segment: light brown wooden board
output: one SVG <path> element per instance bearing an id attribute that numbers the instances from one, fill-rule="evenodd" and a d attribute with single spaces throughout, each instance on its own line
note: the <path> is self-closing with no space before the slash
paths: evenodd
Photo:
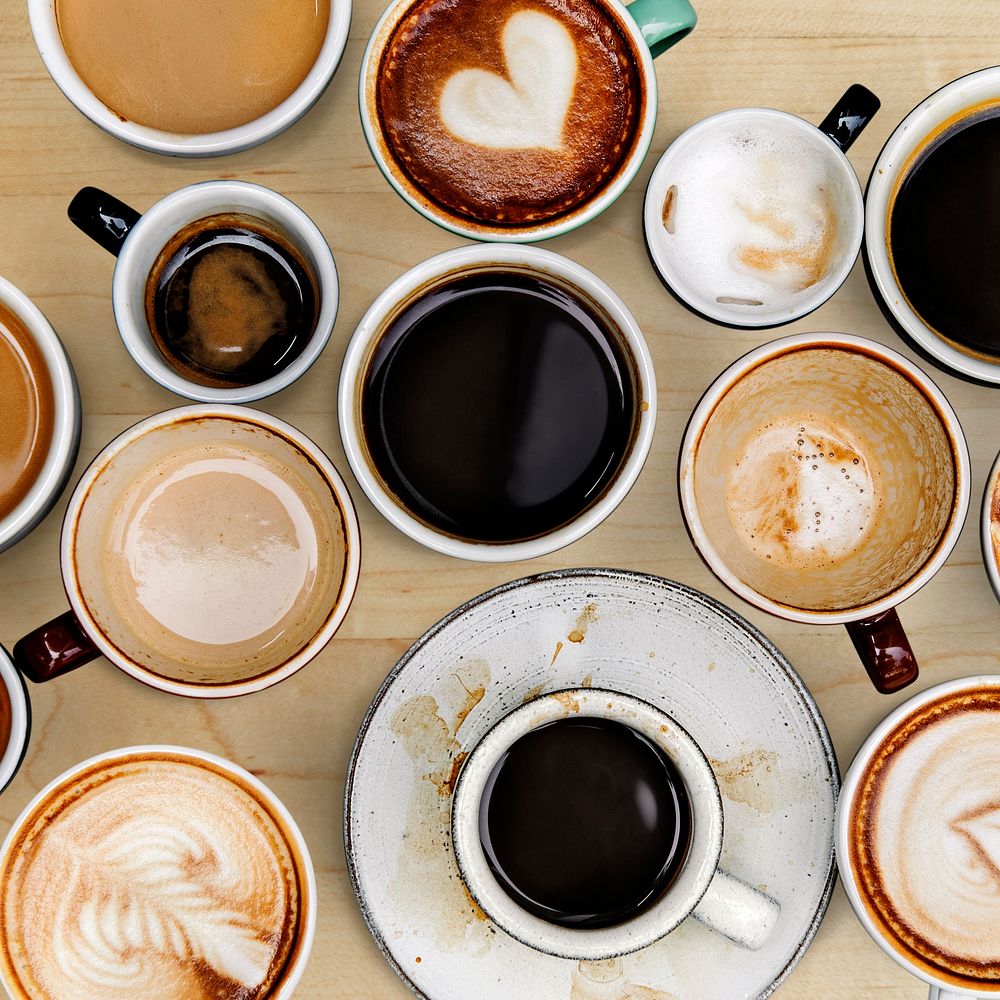
<path id="1" fill-rule="evenodd" d="M 818 122 L 850 82 L 863 82 L 881 96 L 884 108 L 850 153 L 862 183 L 891 128 L 928 93 L 959 75 L 1000 61 L 1000 3 L 958 0 L 946 6 L 927 0 L 702 0 L 698 30 L 656 64 L 660 89 L 658 125 L 648 159 L 629 191 L 596 222 L 546 245 L 597 271 L 624 298 L 646 333 L 658 372 L 660 413 L 653 450 L 635 489 L 607 523 L 568 549 L 527 564 L 471 565 L 423 550 L 380 519 L 350 477 L 335 424 L 335 393 L 342 354 L 358 319 L 376 294 L 410 265 L 462 242 L 418 216 L 389 189 L 368 155 L 357 114 L 357 74 L 365 40 L 381 9 L 379 0 L 358 3 L 346 55 L 328 92 L 299 125 L 261 148 L 222 159 L 184 162 L 143 153 L 109 138 L 77 113 L 50 81 L 32 43 L 24 0 L 0 4 L 0 272 L 30 295 L 50 319 L 73 355 L 86 410 L 78 472 L 110 438 L 141 417 L 183 402 L 147 379 L 128 357 L 115 331 L 110 296 L 113 259 L 70 225 L 64 207 L 82 184 L 102 186 L 140 210 L 187 182 L 235 176 L 270 185 L 298 202 L 316 221 L 333 247 L 342 281 L 342 306 L 333 337 L 320 362 L 292 388 L 261 404 L 319 441 L 352 485 L 364 535 L 363 576 L 353 608 L 339 635 L 313 664 L 276 689 L 232 702 L 208 705 L 154 692 L 101 661 L 44 687 L 31 689 L 35 728 L 25 765 L 0 802 L 0 833 L 38 789 L 61 771 L 93 753 L 128 744 L 163 741 L 205 748 L 243 764 L 271 785 L 298 818 L 314 855 L 321 894 L 318 936 L 299 995 L 306 1000 L 401 1000 L 410 995 L 389 970 L 366 932 L 346 876 L 341 831 L 343 776 L 358 723 L 382 678 L 411 641 L 457 604 L 510 578 L 557 567 L 618 565 L 679 579 L 732 605 L 771 636 L 807 681 L 827 719 L 843 769 L 873 724 L 906 695 L 879 697 L 864 676 L 845 630 L 782 623 L 748 607 L 726 592 L 699 561 L 683 528 L 674 482 L 678 444 L 690 409 L 717 373 L 746 350 L 779 334 L 725 331 L 687 314 L 663 289 L 646 258 L 641 231 L 642 190 L 658 156 L 681 130 L 710 113 L 748 104 L 781 108 Z M 984 478 L 1000 445 L 1000 393 L 933 373 L 961 417 L 974 459 L 973 510 L 949 564 L 900 611 L 922 666 L 918 689 L 952 677 L 1000 671 L 1000 612 L 981 565 L 977 519 Z M 839 888 L 815 943 L 779 993 L 782 1000 L 918 1000 L 927 991 L 886 958 L 859 928 Z M 65 609 L 57 562 L 59 524 L 65 497 L 40 529 L 0 558 L 0 639 L 8 648 L 24 632 Z M 783 332 L 838 329 L 902 348 L 876 308 L 859 265 L 829 304 Z"/>

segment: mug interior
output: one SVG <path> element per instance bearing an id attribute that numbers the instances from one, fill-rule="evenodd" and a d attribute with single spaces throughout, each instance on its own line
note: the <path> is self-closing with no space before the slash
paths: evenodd
<path id="1" fill-rule="evenodd" d="M 738 377 L 726 388 L 699 432 L 692 461 L 693 499 L 712 559 L 751 590 L 780 605 L 810 612 L 843 612 L 863 608 L 893 593 L 917 575 L 935 552 L 955 514 L 959 479 L 951 436 L 937 407 L 919 386 L 889 362 L 857 348 L 818 344 L 788 351 L 766 359 Z"/>
<path id="2" fill-rule="evenodd" d="M 63 536 L 63 575 L 72 605 L 91 636 L 112 661 L 145 682 L 185 694 L 240 693 L 276 683 L 305 663 L 329 637 L 345 613 L 357 574 L 356 530 L 352 513 L 325 468 L 299 444 L 250 416 L 200 415 L 182 414 L 129 432 L 106 449 L 83 478 L 70 504 Z M 156 549 L 174 562 L 177 590 L 173 597 L 144 588 L 144 566 L 149 566 L 149 528 L 139 549 L 130 543 L 129 530 L 156 504 L 161 486 L 129 499 L 129 487 L 160 465 L 163 489 L 178 481 L 170 463 L 176 458 L 180 468 L 191 451 L 203 462 L 206 447 L 226 448 L 226 455 L 262 456 L 303 504 L 297 521 L 285 526 L 283 514 L 265 526 L 257 557 L 243 547 L 232 550 L 233 562 L 258 559 L 260 576 L 225 594 L 209 589 L 200 599 L 216 606 L 220 628 L 228 613 L 237 615 L 238 627 L 209 637 L 181 617 L 198 588 L 205 588 L 212 565 L 198 562 L 191 541 L 209 532 L 214 547 L 214 528 L 197 520 L 198 511 L 171 505 L 156 530 Z M 315 537 L 315 552 L 301 588 L 288 608 L 265 606 L 270 530 L 305 546 L 307 537 Z M 230 571 L 223 570 L 222 581 L 234 581 Z M 151 608 L 170 616 L 168 625 Z M 220 535 L 217 552 L 227 553 Z M 258 623 L 260 632 L 247 634 Z"/>
<path id="3" fill-rule="evenodd" d="M 10 709 L 10 731 L 6 746 L 0 749 L 0 793 L 11 782 L 18 770 L 26 752 L 30 728 L 30 704 L 24 679 L 14 665 L 6 651 L 0 646 L 0 683 L 4 688 Z"/>

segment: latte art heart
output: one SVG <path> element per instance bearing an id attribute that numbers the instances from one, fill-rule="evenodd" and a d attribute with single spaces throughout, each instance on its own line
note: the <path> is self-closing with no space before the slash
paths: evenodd
<path id="1" fill-rule="evenodd" d="M 445 127 L 457 138 L 479 146 L 501 149 L 561 149 L 564 125 L 576 82 L 577 51 L 570 33 L 553 17 L 534 11 L 521 11 L 511 16 L 503 30 L 502 43 L 509 80 L 482 69 L 462 69 L 447 80 L 440 101 L 440 114 Z"/>

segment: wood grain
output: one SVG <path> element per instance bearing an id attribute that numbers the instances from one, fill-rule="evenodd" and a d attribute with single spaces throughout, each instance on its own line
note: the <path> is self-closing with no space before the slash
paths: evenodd
<path id="1" fill-rule="evenodd" d="M 870 688 L 843 629 L 805 627 L 769 618 L 728 595 L 701 563 L 684 532 L 675 489 L 676 452 L 686 419 L 701 392 L 724 366 L 770 335 L 725 331 L 686 314 L 664 291 L 646 259 L 640 227 L 642 191 L 658 155 L 683 128 L 710 113 L 744 104 L 779 107 L 817 122 L 848 84 L 859 80 L 880 94 L 884 108 L 850 153 L 862 181 L 893 125 L 928 93 L 953 78 L 997 61 L 1000 5 L 984 0 L 957 0 L 946 6 L 930 0 L 702 0 L 698 30 L 658 63 L 659 121 L 649 158 L 629 191 L 599 220 L 548 245 L 596 271 L 624 297 L 649 339 L 660 386 L 660 414 L 653 450 L 639 483 L 616 513 L 589 536 L 560 553 L 525 564 L 480 567 L 427 552 L 387 526 L 352 483 L 365 541 L 363 576 L 355 604 L 340 634 L 311 666 L 278 688 L 235 702 L 206 705 L 145 689 L 103 661 L 31 692 L 35 721 L 30 751 L 18 778 L 0 800 L 0 829 L 5 829 L 32 795 L 60 771 L 93 753 L 138 742 L 175 742 L 217 752 L 250 768 L 275 789 L 300 821 L 317 863 L 321 895 L 318 937 L 299 996 L 308 1000 L 403 1000 L 407 995 L 366 933 L 346 876 L 340 822 L 344 772 L 358 723 L 382 678 L 411 641 L 458 603 L 509 578 L 562 566 L 615 565 L 653 572 L 691 584 L 729 603 L 769 634 L 795 664 L 818 699 L 845 767 L 870 727 L 905 695 L 880 697 Z M 360 0 L 344 61 L 328 92 L 299 125 L 260 149 L 212 161 L 169 160 L 131 149 L 103 134 L 78 114 L 50 81 L 32 43 L 24 2 L 7 1 L 0 16 L 0 272 L 33 297 L 61 334 L 77 367 L 86 411 L 78 472 L 110 438 L 140 417 L 182 402 L 144 377 L 125 353 L 114 328 L 110 297 L 112 259 L 69 225 L 64 208 L 80 185 L 97 184 L 142 210 L 183 183 L 234 176 L 265 183 L 296 200 L 317 222 L 333 246 L 342 280 L 342 307 L 333 338 L 321 361 L 295 386 L 262 405 L 318 440 L 349 479 L 335 419 L 335 393 L 342 352 L 361 314 L 379 291 L 413 263 L 462 242 L 420 218 L 389 190 L 367 154 L 356 112 L 356 82 L 363 44 L 380 11 L 380 0 Z M 998 609 L 981 564 L 976 517 L 985 475 L 1000 444 L 1000 394 L 933 373 L 964 421 L 974 461 L 973 514 L 951 559 L 933 582 L 900 610 L 923 669 L 919 686 L 966 674 L 999 672 Z M 782 1000 L 918 1000 L 926 991 L 885 957 L 859 928 L 839 889 L 816 942 L 779 993 Z M 65 609 L 57 562 L 59 523 L 65 499 L 40 529 L 0 558 L 0 639 L 7 648 L 24 632 Z M 786 332 L 828 329 L 864 335 L 904 351 L 873 303 L 859 265 L 833 301 Z"/>

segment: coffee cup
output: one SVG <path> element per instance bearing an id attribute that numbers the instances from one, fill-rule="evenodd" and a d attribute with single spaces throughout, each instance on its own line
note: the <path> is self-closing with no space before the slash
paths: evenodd
<path id="1" fill-rule="evenodd" d="M 0 454 L 5 475 L 0 480 L 0 553 L 21 540 L 43 520 L 59 498 L 72 472 L 79 447 L 82 415 L 79 391 L 72 364 L 55 331 L 38 308 L 10 282 L 0 276 L 0 368 L 5 374 L 0 380 L 0 410 L 5 426 L 0 428 Z"/>
<path id="2" fill-rule="evenodd" d="M 742 599 L 781 618 L 808 624 L 845 624 L 873 684 L 885 694 L 915 680 L 918 666 L 894 608 L 928 582 L 946 561 L 958 539 L 968 511 L 971 479 L 969 449 L 955 412 L 936 385 L 910 361 L 872 341 L 837 333 L 814 333 L 783 338 L 752 351 L 721 374 L 702 397 L 689 422 L 680 451 L 679 478 L 682 510 L 693 544 L 714 574 Z"/>
<path id="3" fill-rule="evenodd" d="M 294 383 L 319 357 L 332 334 L 339 303 L 338 275 L 331 249 L 315 223 L 294 203 L 266 187 L 239 181 L 212 181 L 191 185 L 166 196 L 141 215 L 114 197 L 95 188 L 83 188 L 69 205 L 69 217 L 81 230 L 117 257 L 112 288 L 115 318 L 122 341 L 138 366 L 163 387 L 195 401 L 219 403 L 244 403 L 266 397 Z"/>
<path id="4" fill-rule="evenodd" d="M 30 706 L 24 681 L 6 651 L 0 646 L 0 793 L 10 784 L 24 759 L 30 734 L 31 720 Z"/>
<path id="5" fill-rule="evenodd" d="M 998 455 L 991 469 L 986 481 L 980 516 L 980 537 L 984 564 L 990 584 L 998 600 L 1000 600 L 1000 455 Z"/>
<path id="6" fill-rule="evenodd" d="M 562 958 L 598 961 L 635 951 L 663 938 L 690 916 L 744 948 L 762 947 L 780 915 L 777 901 L 718 868 L 724 837 L 722 800 L 712 768 L 698 745 L 676 721 L 644 701 L 617 692 L 585 688 L 550 693 L 519 707 L 499 721 L 472 750 L 459 775 L 452 808 L 452 837 L 459 870 L 474 900 L 498 927 L 528 946 Z M 484 834 L 484 824 L 493 824 L 496 792 L 504 778 L 498 767 L 507 766 L 512 750 L 526 738 L 567 723 L 574 726 L 613 723 L 612 740 L 625 739 L 630 767 L 621 775 L 610 773 L 616 761 L 601 741 L 600 779 L 594 782 L 591 770 L 581 777 L 579 791 L 593 797 L 602 816 L 614 811 L 607 806 L 615 779 L 631 780 L 638 769 L 628 746 L 638 739 L 668 760 L 690 819 L 687 841 L 679 848 L 671 878 L 646 898 L 636 911 L 609 925 L 558 923 L 530 912 L 497 877 L 497 839 Z M 574 851 L 569 842 L 594 835 L 565 814 L 565 844 L 552 844 L 551 855 Z M 650 821 L 651 803 L 656 802 L 651 783 L 641 785 L 635 825 Z M 598 849 L 600 880 L 613 882 L 614 860 L 603 843 Z M 576 742 L 566 751 L 573 756 L 570 770 L 595 764 Z M 521 830 L 534 818 L 519 814 L 500 818 Z M 580 868 L 567 873 L 568 880 L 593 878 L 594 872 Z M 652 838 L 661 846 L 670 841 L 671 833 L 658 827 Z M 551 887 L 553 864 L 549 856 L 542 882 Z M 525 894 L 524 899 L 538 904 L 540 892 Z M 625 846 L 620 831 L 613 847 Z M 551 754 L 541 767 L 553 768 Z M 506 797 L 501 808 L 511 807 Z M 546 769 L 548 779 L 557 772 Z"/>
<path id="7" fill-rule="evenodd" d="M 56 85 L 83 115 L 110 135 L 141 149 L 174 156 L 203 157 L 233 153 L 259 145 L 293 125 L 315 104 L 332 79 L 346 46 L 351 18 L 351 0 L 331 0 L 324 28 L 319 16 L 324 3 L 283 5 L 280 20 L 262 4 L 224 5 L 215 10 L 198 3 L 161 5 L 138 12 L 132 4 L 75 4 L 76 11 L 60 11 L 60 0 L 29 0 L 28 9 L 32 31 L 41 59 Z M 63 14 L 71 15 L 67 24 L 60 24 Z M 260 67 L 262 59 L 274 64 Z"/>
<path id="8" fill-rule="evenodd" d="M 289 1000 L 304 971 L 315 934 L 318 890 L 308 848 L 295 820 L 270 789 L 243 768 L 210 753 L 182 747 L 151 745 L 108 751 L 82 762 L 51 781 L 22 811 L 0 849 L 0 981 L 14 1000 L 123 1000 L 134 997 L 254 996 L 266 1000 Z"/>
<path id="9" fill-rule="evenodd" d="M 671 143 L 653 171 L 644 201 L 644 226 L 647 249 L 662 282 L 680 303 L 701 317 L 723 325 L 740 328 L 765 328 L 786 324 L 807 315 L 828 300 L 845 281 L 858 256 L 863 236 L 864 204 L 859 181 L 845 153 L 881 106 L 876 96 L 857 83 L 849 88 L 818 127 L 788 112 L 759 108 L 743 108 L 721 112 L 692 125 Z"/>
<path id="10" fill-rule="evenodd" d="M 1000 742 L 1000 676 L 959 678 L 933 687 L 904 702 L 878 724 L 860 748 L 843 782 L 835 822 L 836 853 L 843 887 L 858 920 L 879 947 L 900 966 L 930 986 L 930 1000 L 995 997 L 1000 990 L 996 904 L 996 812 L 1000 794 L 996 749 Z"/>
<path id="11" fill-rule="evenodd" d="M 602 522 L 622 501 L 637 478 L 650 447 L 655 420 L 656 392 L 652 361 L 640 329 L 621 299 L 595 275 L 564 257 L 533 247 L 487 244 L 461 247 L 429 259 L 402 275 L 378 296 L 358 325 L 347 350 L 340 376 L 338 414 L 343 443 L 351 468 L 371 502 L 387 520 L 416 541 L 444 554 L 487 562 L 513 561 L 549 553 L 579 538 Z"/>
<path id="12" fill-rule="evenodd" d="M 893 131 L 872 168 L 866 194 L 864 258 L 870 286 L 880 308 L 900 337 L 925 360 L 956 377 L 984 385 L 1000 385 L 1000 343 L 991 265 L 995 255 L 992 239 L 997 223 L 989 179 L 994 176 L 1000 154 L 993 138 L 1000 128 L 1000 67 L 989 67 L 954 80 L 921 101 Z"/>
<path id="13" fill-rule="evenodd" d="M 651 141 L 657 106 L 657 83 L 652 61 L 695 28 L 696 16 L 688 0 L 638 0 L 627 7 L 616 0 L 542 0 L 527 7 L 510 3 L 481 4 L 473 0 L 394 0 L 375 27 L 362 60 L 359 101 L 365 136 L 376 164 L 394 189 L 422 215 L 456 234 L 473 239 L 518 242 L 540 241 L 574 229 L 600 214 L 621 194 L 638 170 Z"/>
<path id="14" fill-rule="evenodd" d="M 224 698 L 263 690 L 291 676 L 319 654 L 343 622 L 355 592 L 360 570 L 360 536 L 353 505 L 342 479 L 323 452 L 301 432 L 275 417 L 248 408 L 201 404 L 169 410 L 141 421 L 108 444 L 81 477 L 67 507 L 60 544 L 61 573 L 71 610 L 22 638 L 13 648 L 15 665 L 33 682 L 47 681 L 103 655 L 120 669 L 153 688 L 196 698 Z"/>

